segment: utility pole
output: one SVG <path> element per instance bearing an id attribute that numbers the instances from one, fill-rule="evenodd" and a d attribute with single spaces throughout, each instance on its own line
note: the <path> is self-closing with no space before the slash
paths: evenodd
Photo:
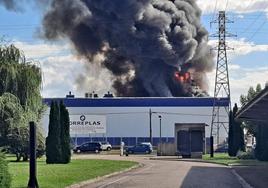
<path id="1" fill-rule="evenodd" d="M 37 146 L 36 139 L 36 126 L 34 122 L 30 122 L 29 125 L 30 130 L 29 133 L 30 136 L 29 141 L 30 154 L 29 175 L 28 188 L 37 188 L 39 187 L 37 179 L 37 175 L 36 158 L 36 144 Z"/>
<path id="2" fill-rule="evenodd" d="M 159 141 L 160 145 L 160 152 L 159 153 L 161 157 L 162 155 L 162 127 L 161 123 L 162 125 L 161 119 L 162 121 L 162 116 L 161 115 L 157 116 L 159 117 L 159 123 L 160 127 L 158 128 L 160 128 L 159 132 L 160 136 L 160 143 Z"/>
<path id="3" fill-rule="evenodd" d="M 211 130 L 210 139 L 210 150 L 211 148 L 210 156 L 213 157 L 214 149 L 214 136 L 218 137 L 217 138 L 217 145 L 220 141 L 219 137 L 220 133 L 220 128 L 222 127 L 228 132 L 226 124 L 229 124 L 224 118 L 229 117 L 229 113 L 231 106 L 230 88 L 229 79 L 228 64 L 227 53 L 226 51 L 232 49 L 227 46 L 226 42 L 226 38 L 236 36 L 227 32 L 226 25 L 228 23 L 232 23 L 234 22 L 229 20 L 226 16 L 225 11 L 219 11 L 218 18 L 211 23 L 218 23 L 218 32 L 211 36 L 218 38 L 218 46 L 213 50 L 217 50 L 217 59 L 216 76 L 215 83 L 214 96 L 212 116 Z M 218 100 L 221 96 L 228 99 L 229 105 L 224 107 L 219 104 Z M 221 117 L 219 113 L 224 111 L 226 112 L 226 117 Z M 224 110 L 221 109 L 224 108 Z"/>
<path id="4" fill-rule="evenodd" d="M 152 135 L 152 111 L 150 107 L 149 112 L 149 138 L 150 136 L 149 140 L 150 138 L 150 143 L 153 144 Z"/>

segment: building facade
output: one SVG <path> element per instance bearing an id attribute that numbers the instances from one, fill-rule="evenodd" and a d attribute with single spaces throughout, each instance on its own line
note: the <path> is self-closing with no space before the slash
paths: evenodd
<path id="1" fill-rule="evenodd" d="M 87 130 L 81 130 L 77 132 L 71 127 L 71 136 L 77 145 L 87 141 L 109 141 L 113 146 L 120 145 L 120 141 L 124 141 L 126 145 L 134 145 L 140 142 L 150 142 L 150 128 L 151 126 L 152 144 L 155 146 L 160 142 L 160 131 L 162 142 L 167 142 L 174 143 L 175 139 L 175 124 L 190 124 L 205 124 L 210 125 L 205 127 L 205 137 L 210 138 L 210 126 L 212 117 L 211 116 L 214 102 L 213 98 L 77 98 L 73 97 L 61 98 L 46 98 L 42 100 L 49 106 L 52 100 L 63 101 L 69 111 L 71 122 L 74 117 L 79 117 L 83 120 L 87 117 L 92 117 L 96 118 L 101 117 L 105 117 L 105 119 L 103 132 Z M 47 134 L 49 118 L 49 108 L 48 108 L 43 118 L 42 123 L 45 131 Z M 217 101 L 217 105 L 224 106 L 228 106 L 228 99 L 224 98 L 219 98 Z M 220 133 L 220 140 L 222 141 L 226 140 L 227 134 L 225 130 L 221 128 Z M 101 123 L 94 119 L 93 121 L 86 124 L 96 125 Z M 221 112 L 223 116 L 226 116 L 226 112 Z M 161 131 L 160 128 L 160 120 L 161 122 Z M 226 117 L 226 121 L 228 121 L 228 117 Z"/>

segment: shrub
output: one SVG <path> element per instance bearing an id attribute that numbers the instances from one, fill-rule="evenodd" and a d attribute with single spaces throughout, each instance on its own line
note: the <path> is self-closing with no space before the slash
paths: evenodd
<path id="1" fill-rule="evenodd" d="M 244 151 L 238 151 L 237 156 L 238 159 L 245 159 L 243 160 L 255 159 L 254 151 L 242 152 Z"/>
<path id="2" fill-rule="evenodd" d="M 9 188 L 11 185 L 11 177 L 8 171 L 8 167 L 7 162 L 5 159 L 5 156 L 4 155 L 0 153 L 0 187 L 3 188 L 1 187 L 5 188 Z"/>

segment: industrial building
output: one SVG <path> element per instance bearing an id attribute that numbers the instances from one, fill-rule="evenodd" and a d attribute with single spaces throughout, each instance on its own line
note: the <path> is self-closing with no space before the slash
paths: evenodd
<path id="1" fill-rule="evenodd" d="M 195 126 L 202 125 L 203 135 L 202 140 L 204 143 L 209 140 L 210 132 L 211 116 L 214 102 L 214 98 L 126 98 L 109 97 L 99 98 L 77 98 L 73 95 L 69 95 L 64 98 L 45 98 L 43 102 L 49 106 L 52 100 L 63 101 L 68 109 L 70 115 L 71 133 L 74 143 L 79 145 L 87 141 L 107 141 L 117 147 L 122 140 L 128 146 L 136 144 L 140 142 L 151 142 L 155 146 L 159 143 L 161 138 L 162 143 L 178 143 L 176 130 L 178 125 L 188 125 Z M 45 114 L 42 122 L 45 130 L 47 133 L 49 118 L 49 107 Z M 216 100 L 218 106 L 228 106 L 229 102 L 227 98 L 220 98 Z M 220 135 L 220 140 L 223 141 L 227 139 L 227 133 L 221 128 Z M 226 112 L 222 111 L 221 114 L 226 116 Z M 228 116 L 225 120 L 228 121 Z"/>

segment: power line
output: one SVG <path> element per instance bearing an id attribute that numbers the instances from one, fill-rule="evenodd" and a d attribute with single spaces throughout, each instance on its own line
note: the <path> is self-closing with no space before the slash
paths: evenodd
<path id="1" fill-rule="evenodd" d="M 249 28 L 251 28 L 262 15 L 264 13 L 260 12 L 262 13 L 258 14 L 257 18 L 252 21 L 244 31 L 239 34 L 241 34 L 245 33 Z"/>
<path id="2" fill-rule="evenodd" d="M 263 7 L 262 10 L 258 10 L 261 12 L 257 15 L 256 19 L 253 20 L 244 31 L 239 34 L 243 34 L 245 33 L 260 19 L 262 15 L 266 15 L 265 14 L 264 8 L 266 7 Z M 254 38 L 256 34 L 260 31 L 265 24 L 267 20 L 265 19 L 264 21 L 251 36 L 252 37 L 249 37 L 248 41 L 249 41 Z M 254 0 L 251 0 L 247 7 L 247 9 L 248 9 L 253 1 Z"/>
<path id="3" fill-rule="evenodd" d="M 249 40 L 249 41 L 253 39 L 258 32 L 258 30 L 259 32 L 266 23 L 268 21 L 266 20 L 260 25 L 261 26 L 257 28 L 257 29 L 248 40 Z"/>
<path id="4" fill-rule="evenodd" d="M 215 3 L 215 5 L 213 13 L 211 22 L 215 21 L 214 20 L 215 14 L 216 16 L 216 12 L 218 1 L 219 0 L 216 0 Z"/>
<path id="5" fill-rule="evenodd" d="M 226 1 L 225 12 L 227 10 L 229 2 L 229 0 Z"/>

